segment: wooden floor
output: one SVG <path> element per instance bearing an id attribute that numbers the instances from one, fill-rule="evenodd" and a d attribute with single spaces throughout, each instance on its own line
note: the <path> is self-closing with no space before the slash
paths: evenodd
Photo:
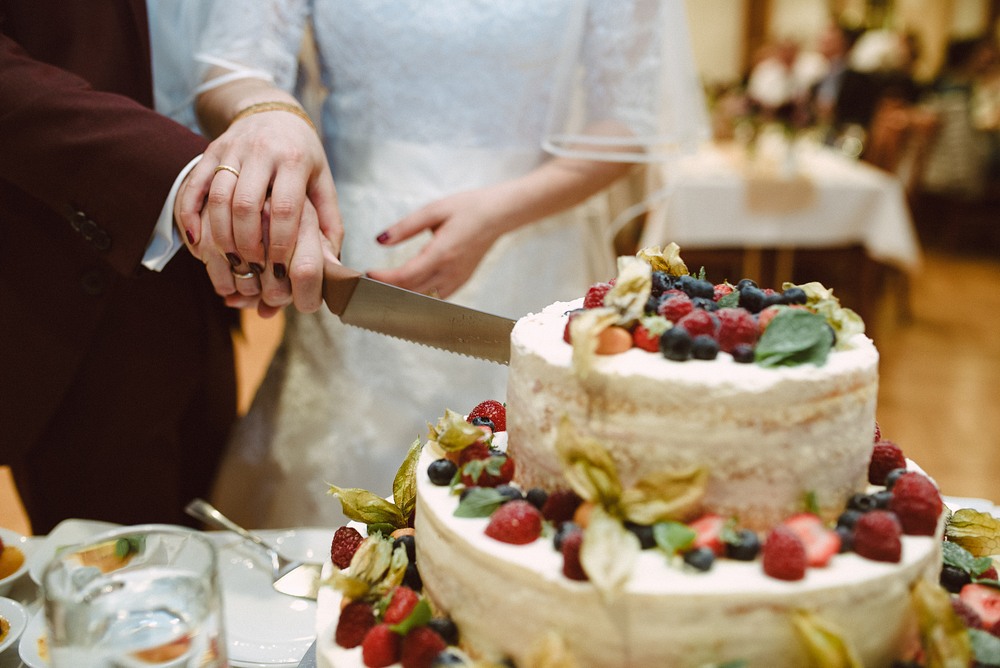
<path id="1" fill-rule="evenodd" d="M 1000 249 L 994 249 L 990 255 L 932 249 L 927 249 L 923 269 L 911 279 L 908 317 L 899 317 L 898 300 L 886 300 L 873 335 L 881 356 L 878 418 L 884 437 L 892 440 L 937 480 L 945 494 L 989 498 L 1000 503 L 1000 409 L 996 406 L 1000 395 Z M 246 317 L 246 339 L 238 342 L 241 405 L 245 410 L 279 338 L 282 324 L 281 318 L 263 321 L 249 313 Z"/>

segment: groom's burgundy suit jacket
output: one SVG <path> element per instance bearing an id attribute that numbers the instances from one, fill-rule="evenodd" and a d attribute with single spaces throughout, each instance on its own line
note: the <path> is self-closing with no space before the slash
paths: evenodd
<path id="1" fill-rule="evenodd" d="M 0 463 L 12 465 L 36 531 L 45 531 L 65 516 L 88 517 L 119 522 L 183 521 L 183 505 L 193 493 L 205 494 L 236 407 L 230 331 L 234 316 L 213 293 L 203 265 L 182 249 L 161 273 L 146 270 L 140 263 L 169 189 L 182 167 L 205 148 L 206 140 L 149 109 L 154 101 L 145 0 L 0 0 Z"/>

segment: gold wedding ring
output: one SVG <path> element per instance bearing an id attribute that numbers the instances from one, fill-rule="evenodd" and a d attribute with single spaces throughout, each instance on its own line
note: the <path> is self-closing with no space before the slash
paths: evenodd
<path id="1" fill-rule="evenodd" d="M 223 164 L 219 164 L 215 169 L 214 172 L 217 173 L 222 170 L 228 171 L 233 174 L 239 179 L 240 174 L 239 170 L 231 166 Z"/>
<path id="2" fill-rule="evenodd" d="M 257 274 L 253 271 L 249 271 L 245 273 L 241 273 L 231 269 L 231 273 L 235 279 L 248 279 L 255 278 Z"/>

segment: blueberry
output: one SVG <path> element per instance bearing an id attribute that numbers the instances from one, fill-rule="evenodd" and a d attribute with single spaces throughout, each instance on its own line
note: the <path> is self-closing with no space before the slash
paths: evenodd
<path id="1" fill-rule="evenodd" d="M 556 551 L 561 552 L 562 543 L 566 536 L 575 531 L 581 531 L 581 527 L 574 522 L 570 521 L 566 521 L 559 526 L 553 537 L 553 545 Z"/>
<path id="2" fill-rule="evenodd" d="M 655 296 L 651 295 L 648 299 L 646 304 L 644 308 L 644 312 L 648 314 L 657 314 L 659 307 L 663 300 L 662 296 Z"/>
<path id="3" fill-rule="evenodd" d="M 745 561 L 753 561 L 758 555 L 761 548 L 761 543 L 759 537 L 754 531 L 747 529 L 740 529 L 736 534 L 736 540 L 725 544 L 726 557 L 736 560 Z"/>
<path id="4" fill-rule="evenodd" d="M 888 509 L 892 500 L 893 496 L 892 492 L 888 490 L 881 490 L 871 494 L 876 509 Z"/>
<path id="5" fill-rule="evenodd" d="M 448 486 L 454 478 L 457 471 L 457 465 L 453 462 L 445 458 L 441 458 L 432 462 L 428 467 L 427 472 L 430 479 L 433 484 L 439 486 Z"/>
<path id="6" fill-rule="evenodd" d="M 548 498 L 547 492 L 543 489 L 539 487 L 536 487 L 529 489 L 525 495 L 527 501 L 540 510 L 543 508 Z"/>
<path id="7" fill-rule="evenodd" d="M 458 629 L 454 622 L 449 618 L 445 617 L 434 617 L 428 622 L 428 626 L 432 628 L 448 645 L 457 645 L 458 641 Z"/>
<path id="8" fill-rule="evenodd" d="M 449 666 L 464 666 L 466 663 L 464 659 L 453 651 L 445 649 L 432 660 L 431 668 L 445 668 Z"/>
<path id="9" fill-rule="evenodd" d="M 826 328 L 831 338 L 831 346 L 836 346 L 837 342 L 837 337 L 836 330 L 828 323 L 826 323 Z"/>
<path id="10" fill-rule="evenodd" d="M 665 291 L 673 288 L 674 284 L 674 280 L 672 276 L 666 272 L 659 270 L 652 273 L 652 294 L 658 296 Z"/>
<path id="11" fill-rule="evenodd" d="M 877 508 L 877 501 L 872 494 L 856 493 L 849 498 L 847 509 L 853 509 L 865 513 Z"/>
<path id="12" fill-rule="evenodd" d="M 971 576 L 963 570 L 953 566 L 945 565 L 942 569 L 940 575 L 940 583 L 943 588 L 952 593 L 959 593 L 963 586 L 971 582 Z"/>
<path id="13" fill-rule="evenodd" d="M 842 512 L 837 521 L 837 526 L 852 530 L 860 517 L 864 515 L 863 511 L 856 509 L 850 508 Z"/>
<path id="14" fill-rule="evenodd" d="M 401 535 L 394 539 L 393 544 L 393 548 L 403 544 L 406 551 L 408 559 L 410 563 L 415 563 L 416 559 L 415 550 L 415 540 L 413 535 Z"/>
<path id="15" fill-rule="evenodd" d="M 738 305 L 751 313 L 757 313 L 761 311 L 765 305 L 766 294 L 761 289 L 751 286 L 747 286 L 739 291 L 739 298 Z"/>
<path id="16" fill-rule="evenodd" d="M 406 568 L 402 583 L 404 585 L 417 592 L 422 591 L 422 580 L 419 572 L 414 562 L 410 562 Z"/>
<path id="17" fill-rule="evenodd" d="M 714 285 L 708 281 L 696 278 L 690 275 L 685 275 L 680 277 L 676 281 L 676 287 L 687 294 L 688 296 L 693 298 L 700 297 L 710 299 L 714 298 Z"/>
<path id="18" fill-rule="evenodd" d="M 807 296 L 805 291 L 799 287 L 791 287 L 781 293 L 781 303 L 789 305 L 799 304 L 803 305 L 807 303 Z"/>
<path id="19" fill-rule="evenodd" d="M 626 529 L 635 535 L 639 539 L 640 545 L 642 550 L 650 549 L 656 546 L 656 542 L 653 533 L 653 529 L 651 525 L 638 524 L 628 521 L 625 525 Z"/>
<path id="20" fill-rule="evenodd" d="M 495 426 L 491 419 L 487 417 L 483 416 L 476 416 L 471 420 L 471 424 L 475 426 L 488 426 L 491 431 L 496 431 Z"/>
<path id="21" fill-rule="evenodd" d="M 907 472 L 906 468 L 902 467 L 890 470 L 886 476 L 885 485 L 886 490 L 891 490 L 895 483 L 903 474 Z"/>
<path id="22" fill-rule="evenodd" d="M 753 280 L 748 278 L 744 278 L 739 281 L 735 287 L 737 291 L 742 291 L 743 288 L 748 287 L 752 287 L 757 288 L 758 284 Z"/>
<path id="23" fill-rule="evenodd" d="M 523 500 L 524 496 L 520 489 L 508 484 L 502 484 L 495 487 L 495 491 L 499 493 L 506 500 L 503 502 L 518 500 Z"/>
<path id="24" fill-rule="evenodd" d="M 672 327 L 664 332 L 660 338 L 659 346 L 662 353 L 667 359 L 678 361 L 683 361 L 689 359 L 691 355 L 692 343 L 692 339 L 686 330 L 680 327 Z"/>
<path id="25" fill-rule="evenodd" d="M 835 528 L 835 532 L 840 536 L 841 542 L 839 553 L 843 553 L 850 552 L 853 548 L 854 537 L 853 528 L 846 527 L 838 524 Z"/>
<path id="26" fill-rule="evenodd" d="M 753 363 L 755 359 L 755 349 L 751 344 L 741 343 L 734 346 L 731 354 L 735 362 L 740 363 Z"/>
<path id="27" fill-rule="evenodd" d="M 712 360 L 716 358 L 719 351 L 719 347 L 717 342 L 711 335 L 703 334 L 695 337 L 692 343 L 691 353 L 693 358 L 701 360 Z"/>
<path id="28" fill-rule="evenodd" d="M 684 553 L 683 559 L 686 564 L 702 572 L 706 572 L 711 569 L 715 559 L 715 554 L 710 548 L 704 547 L 699 547 Z"/>
<path id="29" fill-rule="evenodd" d="M 699 296 L 691 299 L 693 307 L 701 309 L 710 312 L 716 311 L 719 307 L 717 302 L 713 299 Z"/>

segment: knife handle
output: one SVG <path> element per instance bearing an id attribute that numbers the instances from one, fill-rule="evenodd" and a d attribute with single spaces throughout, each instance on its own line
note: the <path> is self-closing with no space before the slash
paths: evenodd
<path id="1" fill-rule="evenodd" d="M 339 264 L 327 262 L 324 268 L 323 297 L 330 311 L 339 316 L 345 311 L 360 277 L 362 273 Z"/>

